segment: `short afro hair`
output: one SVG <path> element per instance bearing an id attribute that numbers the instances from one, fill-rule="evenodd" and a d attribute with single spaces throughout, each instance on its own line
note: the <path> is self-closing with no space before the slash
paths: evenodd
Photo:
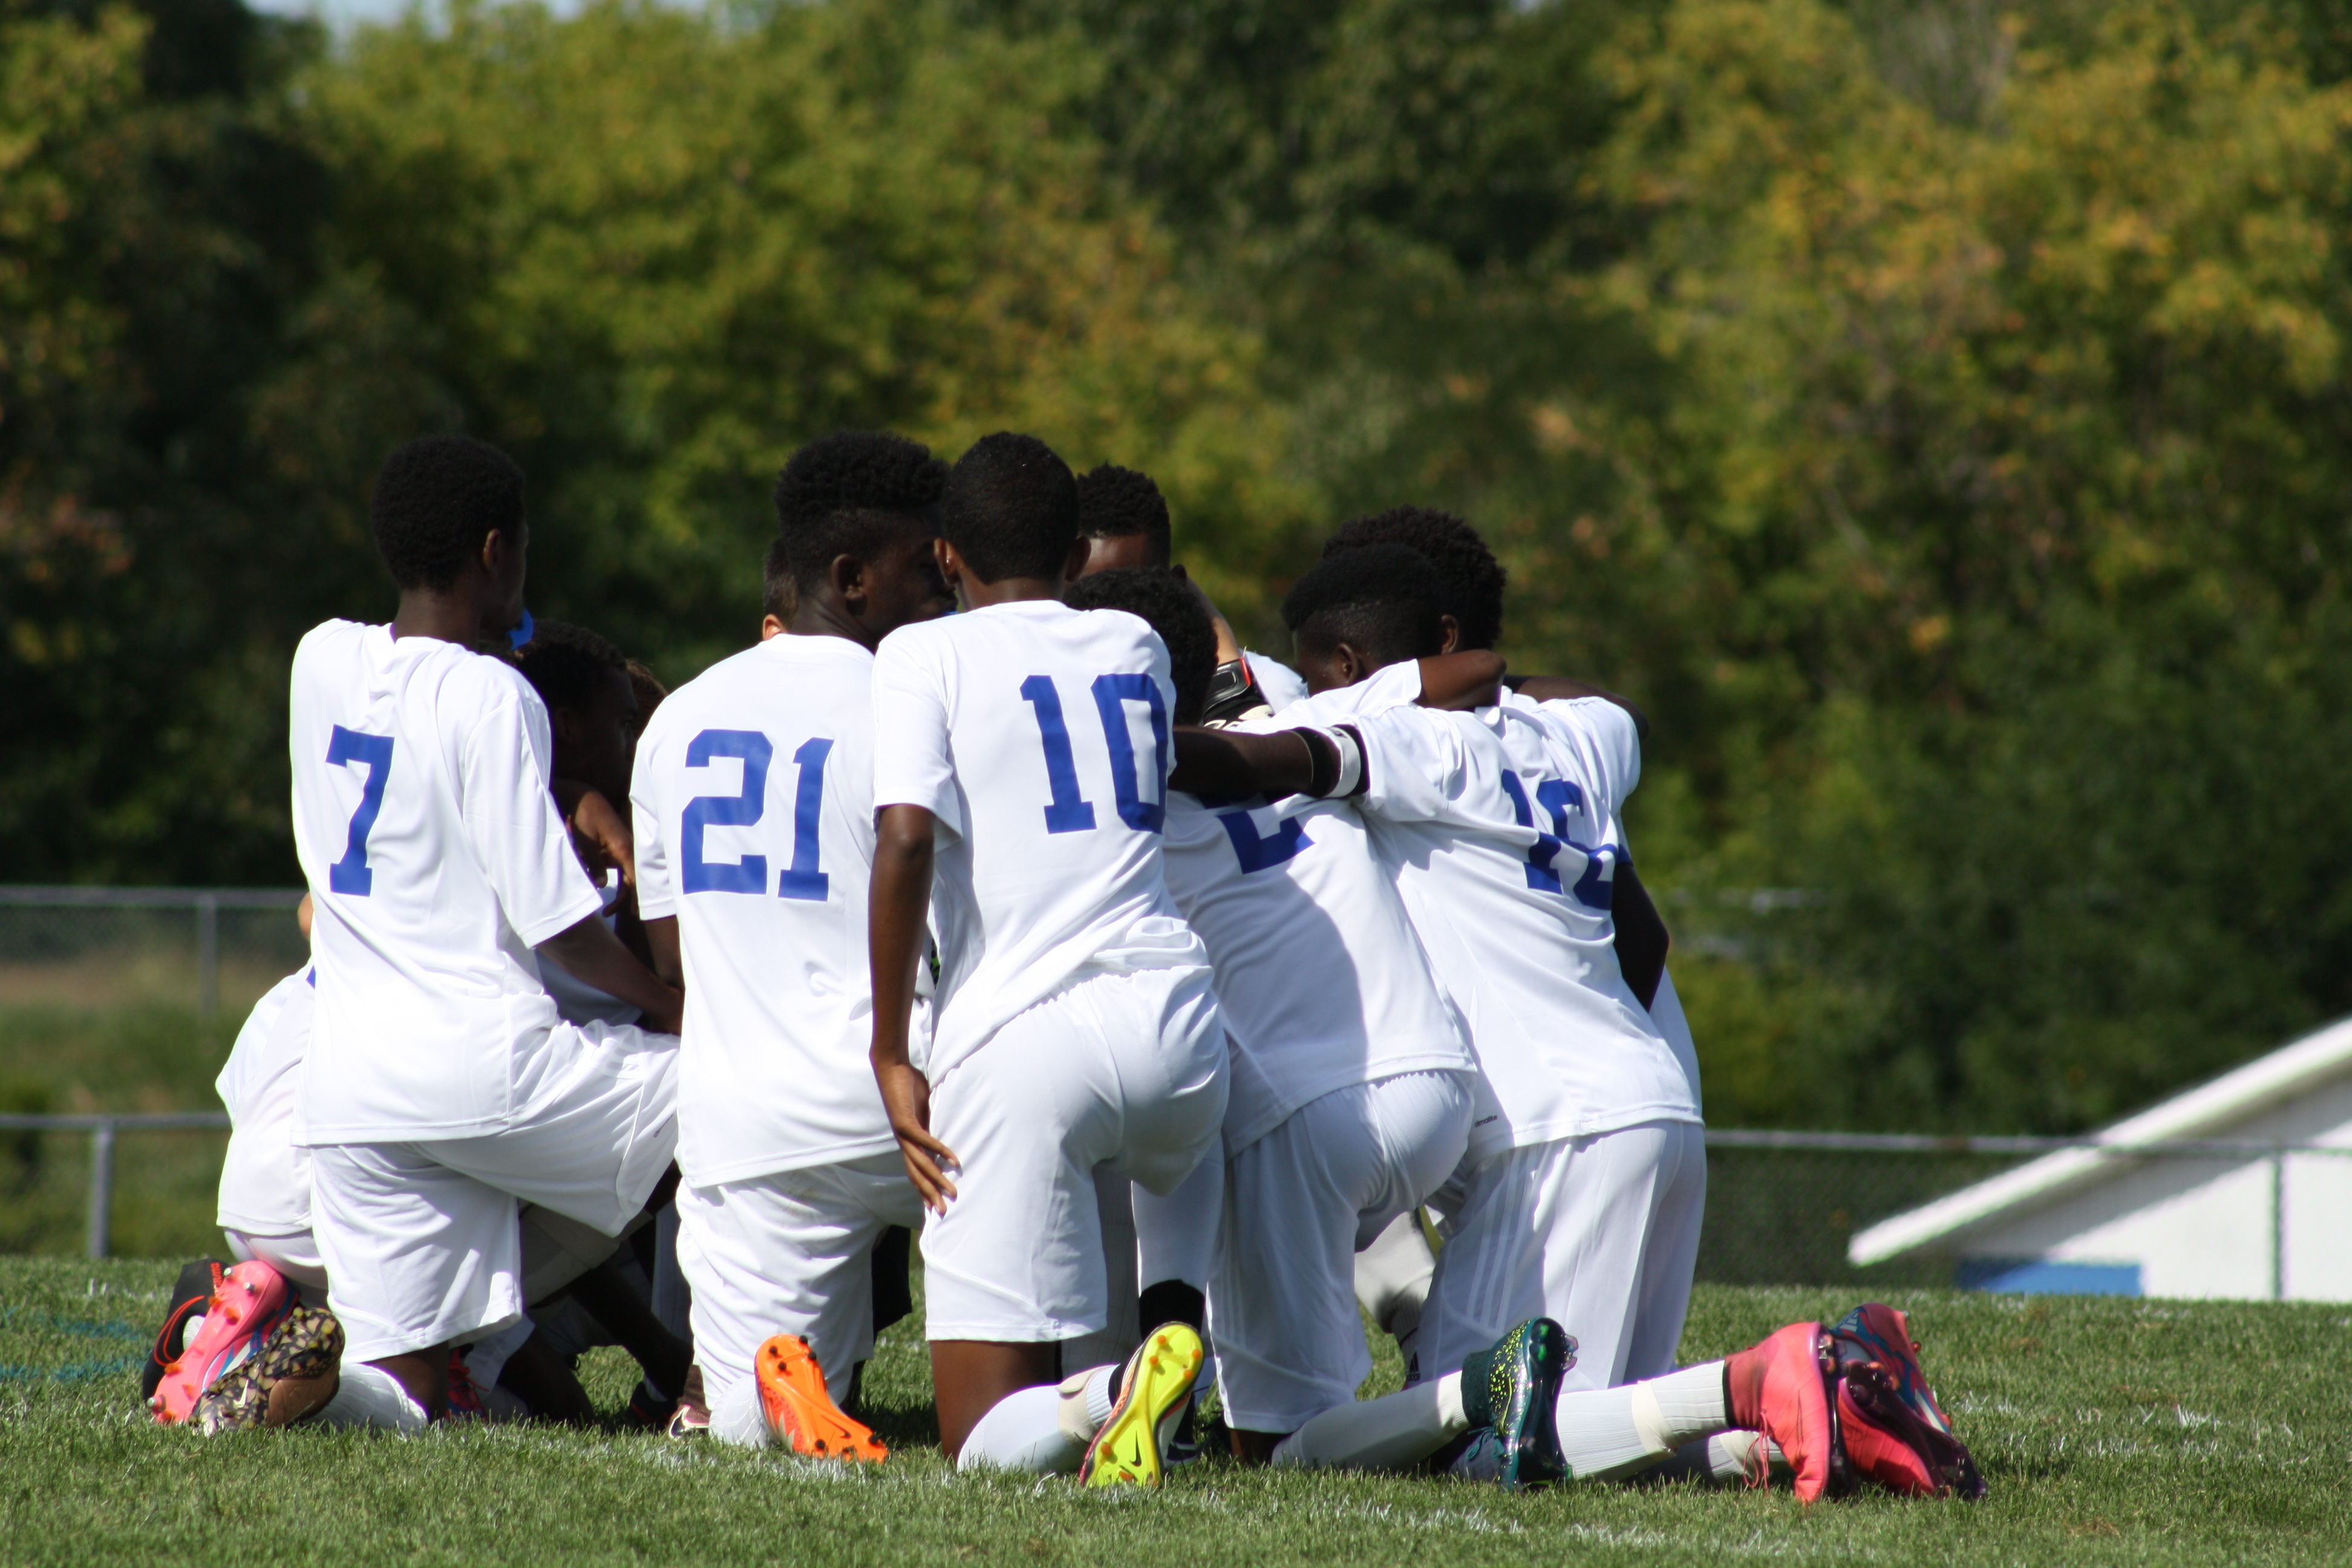
<path id="1" fill-rule="evenodd" d="M 1136 615 L 1149 625 L 1168 648 L 1176 699 L 1174 723 L 1200 723 L 1216 666 L 1216 636 L 1209 606 L 1197 589 L 1166 567 L 1147 567 L 1095 573 L 1069 585 L 1064 602 L 1079 610 L 1118 609 Z"/>
<path id="2" fill-rule="evenodd" d="M 668 689 L 650 668 L 635 658 L 628 658 L 626 662 L 626 669 L 637 704 L 635 734 L 641 739 L 645 729 L 656 710 L 668 695 Z"/>
<path id="3" fill-rule="evenodd" d="M 1376 542 L 1401 545 L 1423 554 L 1434 569 L 1442 613 L 1456 619 L 1459 648 L 1492 649 L 1501 636 L 1507 572 L 1475 530 L 1460 517 L 1431 509 L 1407 505 L 1346 522 L 1324 546 L 1324 559 Z"/>
<path id="4" fill-rule="evenodd" d="M 1153 565 L 1166 566 L 1172 558 L 1172 534 L 1170 510 L 1158 486 L 1147 474 L 1107 463 L 1077 477 L 1080 533 L 1090 538 L 1145 537 L 1150 542 Z"/>
<path id="5" fill-rule="evenodd" d="M 1322 650 L 1347 642 L 1383 666 L 1435 654 L 1443 647 L 1441 601 L 1432 562 L 1417 552 L 1398 544 L 1370 543 L 1328 555 L 1292 586 L 1282 605 L 1284 621 L 1302 647 Z"/>
<path id="6" fill-rule="evenodd" d="M 1078 533 L 1078 486 L 1067 465 L 1045 443 L 1033 436 L 1002 432 L 982 437 L 954 465 L 940 501 L 940 531 L 983 584 L 1018 577 L 1052 578 L 1063 573 Z"/>
<path id="7" fill-rule="evenodd" d="M 533 638 L 509 656 L 551 711 L 584 712 L 593 706 L 614 672 L 629 675 L 628 661 L 614 644 L 595 632 L 575 625 L 551 620 L 535 621 Z"/>
<path id="8" fill-rule="evenodd" d="M 489 532 L 517 531 L 524 521 L 524 476 L 519 466 L 502 451 L 467 436 L 450 434 L 420 437 L 392 452 L 377 476 L 370 503 L 371 524 L 381 554 L 399 588 L 445 590 L 454 585 Z"/>
<path id="9" fill-rule="evenodd" d="M 773 493 L 781 537 L 798 592 L 813 592 L 822 584 L 833 560 L 845 554 L 869 561 L 901 531 L 918 523 L 929 529 L 947 476 L 947 467 L 921 444 L 890 434 L 845 431 L 825 436 L 797 449 L 781 470 Z"/>
<path id="10" fill-rule="evenodd" d="M 770 543 L 763 561 L 763 585 L 762 606 L 763 615 L 775 617 L 779 622 L 789 624 L 796 613 L 798 595 L 790 556 L 782 536 Z"/>

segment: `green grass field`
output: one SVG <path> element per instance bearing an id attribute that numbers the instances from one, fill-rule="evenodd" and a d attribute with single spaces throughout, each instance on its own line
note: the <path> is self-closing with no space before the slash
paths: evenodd
<path id="1" fill-rule="evenodd" d="M 2338 1563 L 2352 1556 L 2352 1320 L 2340 1309 L 1918 1294 L 1904 1297 L 1949 1410 L 1983 1464 L 1993 1495 L 1979 1506 L 1870 1498 L 1801 1510 L 1785 1492 L 1593 1486 L 1518 1497 L 1463 1482 L 1249 1472 L 1219 1461 L 1190 1467 L 1157 1495 L 1086 1495 L 1066 1482 L 958 1477 L 921 1440 L 931 1421 L 923 1351 L 909 1321 L 887 1335 L 869 1384 L 880 1429 L 899 1449 L 887 1467 L 861 1472 L 611 1430 L 450 1428 L 416 1440 L 302 1430 L 210 1440 L 152 1426 L 137 1407 L 134 1370 L 173 1270 L 163 1263 L 0 1259 L 0 1556 L 19 1563 L 168 1558 L 219 1564 L 271 1562 L 1055 1563 L 1436 1564 L 1744 1561 L 2000 1563 Z M 1684 1351 L 1693 1359 L 1724 1352 L 1793 1317 L 1842 1312 L 1851 1301 L 1784 1289 L 1700 1288 Z M 600 1402 L 617 1408 L 630 1379 L 615 1352 L 585 1368 Z"/>

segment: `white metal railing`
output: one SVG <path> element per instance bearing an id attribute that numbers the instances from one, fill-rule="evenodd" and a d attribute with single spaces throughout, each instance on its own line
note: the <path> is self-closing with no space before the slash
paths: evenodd
<path id="1" fill-rule="evenodd" d="M 226 1130 L 231 1119 L 222 1111 L 161 1113 L 23 1114 L 0 1112 L 0 1131 L 26 1131 L 48 1132 L 88 1131 L 91 1137 L 86 1226 L 88 1256 L 95 1260 L 109 1257 L 116 1138 L 119 1131 Z"/>
<path id="2" fill-rule="evenodd" d="M 147 909 L 185 909 L 194 916 L 196 939 L 200 1015 L 208 1021 L 218 1012 L 220 956 L 219 915 L 224 909 L 295 909 L 303 896 L 302 889 L 140 888 L 79 886 L 0 885 L 0 907 L 93 910 Z"/>

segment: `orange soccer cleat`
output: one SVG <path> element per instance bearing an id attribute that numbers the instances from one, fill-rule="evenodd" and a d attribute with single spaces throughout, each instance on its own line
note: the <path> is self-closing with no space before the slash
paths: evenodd
<path id="1" fill-rule="evenodd" d="M 824 1373 L 806 1342 L 796 1335 L 778 1334 L 766 1341 L 754 1355 L 754 1369 L 763 1417 L 779 1442 L 796 1453 L 814 1458 L 877 1462 L 887 1458 L 887 1449 L 868 1428 L 843 1413 L 830 1398 Z"/>

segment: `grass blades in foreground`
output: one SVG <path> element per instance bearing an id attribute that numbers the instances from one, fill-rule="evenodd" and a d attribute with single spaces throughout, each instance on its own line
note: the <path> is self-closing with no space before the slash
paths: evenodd
<path id="1" fill-rule="evenodd" d="M 1085 1493 L 1067 1482 L 956 1476 L 921 1439 L 931 1428 L 923 1350 L 912 1320 L 887 1334 L 868 1384 L 892 1460 L 869 1471 L 606 1430 L 455 1428 L 410 1441 L 345 1433 L 258 1434 L 209 1441 L 151 1426 L 137 1406 L 133 1373 L 172 1276 L 169 1264 L 0 1259 L 0 1560 L 16 1563 L 110 1561 L 415 1563 L 1102 1563 L 1502 1564 L 1779 1561 L 1910 1563 L 2312 1563 L 2341 1562 L 2352 1545 L 2352 1321 L 2342 1308 L 1915 1294 L 1898 1297 L 1926 1344 L 1925 1363 L 1994 1488 L 1987 1504 L 1908 1503 L 1880 1496 L 1801 1510 L 1786 1492 L 1592 1486 L 1523 1497 L 1448 1481 L 1254 1472 L 1213 1460 L 1183 1469 L 1157 1495 Z M 1690 1360 L 1721 1354 L 1792 1318 L 1841 1313 L 1852 1301 L 1787 1290 L 1700 1288 L 1685 1347 Z M 618 1407 L 631 1375 L 609 1351 L 584 1369 L 602 1405 Z"/>

